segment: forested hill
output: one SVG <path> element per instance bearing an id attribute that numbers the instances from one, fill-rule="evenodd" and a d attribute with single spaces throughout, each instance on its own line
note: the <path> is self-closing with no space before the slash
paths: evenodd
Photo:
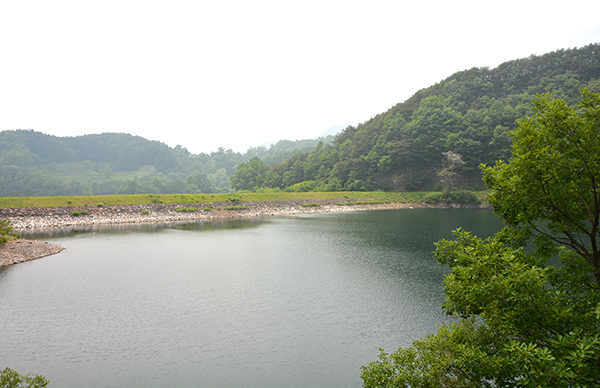
<path id="1" fill-rule="evenodd" d="M 539 93 L 550 93 L 573 104 L 579 100 L 579 90 L 584 87 L 600 93 L 600 44 L 592 44 L 581 48 L 569 49 L 507 62 L 494 69 L 476 68 L 456 73 L 434 85 L 416 92 L 412 97 L 363 123 L 348 127 L 336 136 L 313 140 L 281 141 L 270 147 L 255 147 L 242 154 L 221 148 L 215 153 L 194 155 L 181 146 L 172 148 L 162 143 L 127 134 L 107 133 L 74 137 L 55 137 L 31 130 L 9 130 L 0 132 L 0 196 L 33 196 L 106 194 L 227 192 L 231 190 L 258 190 L 319 191 L 342 190 L 419 190 L 439 188 L 440 182 L 436 173 L 441 166 L 443 152 L 451 151 L 460 155 L 465 163 L 461 168 L 459 185 L 465 188 L 482 188 L 478 167 L 480 163 L 492 164 L 499 159 L 508 159 L 510 155 L 510 131 L 516 127 L 516 120 L 530 113 L 533 98 Z"/>
<path id="2" fill-rule="evenodd" d="M 466 188 L 481 188 L 481 181 L 477 166 L 481 163 L 493 164 L 497 160 L 510 158 L 510 131 L 516 127 L 516 120 L 530 113 L 532 101 L 537 93 L 549 93 L 572 104 L 579 100 L 581 88 L 587 87 L 591 91 L 600 92 L 600 45 L 596 43 L 580 48 L 560 50 L 539 56 L 534 55 L 504 63 L 494 69 L 474 68 L 456 73 L 433 86 L 420 90 L 407 100 L 359 125 L 348 127 L 336 137 L 332 145 L 321 145 L 310 153 L 298 154 L 284 162 L 270 167 L 256 158 L 239 166 L 231 181 L 236 190 L 281 189 L 292 191 L 325 190 L 409 190 L 432 189 L 440 186 L 436 172 L 440 167 L 443 152 L 451 151 L 462 156 L 463 161 L 461 185 Z"/>
<path id="3" fill-rule="evenodd" d="M 251 148 L 243 154 L 220 148 L 216 153 L 192 155 L 187 149 L 180 146 L 172 148 L 162 143 L 123 133 L 108 133 L 69 137 L 57 137 L 30 130 L 8 130 L 0 132 L 0 196 L 31 196 L 156 193 L 207 193 L 231 191 L 230 176 L 239 164 L 257 156 L 271 164 L 283 161 L 298 153 L 311 152 L 319 142 L 329 143 L 333 141 L 333 136 L 314 140 L 281 141 L 268 148 L 262 147 Z"/>

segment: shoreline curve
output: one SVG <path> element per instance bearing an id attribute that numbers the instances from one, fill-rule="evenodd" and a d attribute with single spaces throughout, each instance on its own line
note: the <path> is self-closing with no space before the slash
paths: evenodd
<path id="1" fill-rule="evenodd" d="M 100 225 L 123 225 L 222 221 L 239 219 L 300 214 L 346 212 L 374 210 L 426 208 L 490 208 L 482 205 L 430 205 L 422 203 L 356 203 L 349 201 L 342 204 L 339 199 L 318 200 L 245 201 L 236 204 L 229 202 L 131 205 L 39 208 L 0 208 L 0 219 L 7 219 L 11 221 L 13 229 L 17 232 L 32 232 Z M 17 239 L 0 246 L 0 267 L 36 259 L 61 252 L 64 248 L 60 246 L 37 240 Z M 199 209 L 195 211 L 183 212 L 175 210 L 186 207 Z M 202 210 L 211 205 L 212 210 Z M 81 215 L 73 215 L 74 211 Z M 226 207 L 233 207 L 230 211 Z"/>
<path id="2" fill-rule="evenodd" d="M 371 204 L 348 202 L 341 204 L 339 199 L 319 200 L 246 201 L 237 203 L 226 202 L 165 204 L 127 205 L 75 207 L 31 208 L 10 208 L 0 209 L 0 219 L 7 219 L 11 221 L 13 229 L 17 232 L 29 231 L 37 229 L 47 229 L 71 227 L 101 225 L 193 222 L 271 216 L 281 216 L 285 215 L 373 210 L 421 208 L 488 208 L 480 205 L 430 205 L 422 203 L 375 203 Z M 194 208 L 198 210 L 188 212 L 176 211 L 182 208 Z M 211 210 L 202 210 L 209 206 L 213 206 Z M 73 215 L 74 211 L 80 215 Z M 227 211 L 227 207 L 233 208 Z"/>

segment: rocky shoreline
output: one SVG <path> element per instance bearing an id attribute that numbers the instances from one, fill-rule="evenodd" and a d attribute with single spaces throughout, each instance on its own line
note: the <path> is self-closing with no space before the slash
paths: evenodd
<path id="1" fill-rule="evenodd" d="M 58 245 L 36 240 L 30 240 L 19 239 L 15 240 L 12 240 L 0 246 L 0 268 L 11 265 L 32 260 L 51 255 L 61 252 L 64 248 Z"/>
<path id="2" fill-rule="evenodd" d="M 20 208 L 0 209 L 0 219 L 9 219 L 16 232 L 32 232 L 76 228 L 84 226 L 202 222 L 208 221 L 301 214 L 409 208 L 448 208 L 465 206 L 435 206 L 423 204 L 388 203 L 358 204 L 354 202 L 344 202 L 339 199 L 328 199 L 326 200 L 297 200 L 275 201 L 199 203 L 162 204 L 99 206 L 77 207 L 36 208 Z M 59 252 L 64 248 L 36 240 L 17 240 L 0 247 L 0 267 L 54 254 Z M 187 211 L 180 211 L 184 208 L 199 210 Z M 467 206 L 476 208 L 480 206 Z"/>
<path id="3" fill-rule="evenodd" d="M 327 200 L 310 200 L 266 201 L 231 203 L 233 202 L 205 203 L 157 204 L 77 207 L 38 208 L 22 208 L 0 209 L 0 219 L 6 219 L 10 220 L 15 231 L 20 232 L 37 229 L 45 229 L 100 225 L 193 222 L 241 218 L 316 213 L 408 208 L 435 207 L 430 205 L 420 204 L 386 203 L 358 204 L 350 201 L 341 206 L 341 199 L 329 199 Z M 176 210 L 184 208 L 199 210 L 185 212 Z M 212 210 L 203 210 L 210 206 Z M 233 206 L 231 210 L 226 209 Z"/>

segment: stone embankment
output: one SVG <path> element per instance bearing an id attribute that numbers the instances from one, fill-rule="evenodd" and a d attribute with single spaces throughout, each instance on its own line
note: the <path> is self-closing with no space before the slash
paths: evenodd
<path id="1" fill-rule="evenodd" d="M 204 203 L 162 204 L 102 206 L 80 207 L 36 208 L 24 208 L 0 209 L 0 219 L 6 219 L 10 220 L 15 231 L 19 232 L 35 229 L 46 229 L 98 225 L 138 224 L 151 223 L 181 223 L 242 218 L 314 213 L 340 212 L 418 207 L 429 207 L 422 205 L 393 203 L 385 204 L 366 204 L 340 205 L 341 200 L 336 199 L 328 200 L 266 201 L 233 203 L 227 202 L 208 204 Z M 176 210 L 183 208 L 196 208 L 199 210 L 185 212 Z M 239 209 L 229 210 L 225 208 L 232 207 L 250 207 L 247 209 Z M 204 210 L 210 206 L 212 210 Z"/>
<path id="2" fill-rule="evenodd" d="M 383 203 L 361 204 L 343 201 L 339 199 L 323 200 L 267 201 L 233 203 L 229 202 L 211 203 L 159 204 L 77 207 L 0 209 L 0 219 L 9 219 L 15 232 L 34 232 L 71 229 L 84 226 L 107 225 L 178 223 L 187 223 L 257 217 L 280 216 L 299 214 L 411 208 L 430 208 L 481 207 L 477 206 L 446 205 L 436 206 L 421 204 Z M 0 267 L 22 262 L 58 253 L 64 249 L 60 246 L 37 240 L 14 240 L 0 246 Z M 198 210 L 184 212 L 176 210 L 183 208 Z M 240 210 L 235 207 L 245 207 Z M 228 211 L 227 207 L 234 207 Z"/>

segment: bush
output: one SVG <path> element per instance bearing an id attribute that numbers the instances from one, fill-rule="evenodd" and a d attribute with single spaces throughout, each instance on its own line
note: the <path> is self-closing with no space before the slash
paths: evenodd
<path id="1" fill-rule="evenodd" d="M 210 207 L 206 207 L 202 210 L 206 211 L 210 211 L 213 209 Z"/>
<path id="2" fill-rule="evenodd" d="M 430 204 L 481 204 L 479 199 L 474 193 L 464 190 L 452 192 L 432 193 L 428 194 L 423 198 L 423 202 Z"/>
<path id="3" fill-rule="evenodd" d="M 89 215 L 89 211 L 85 209 L 78 211 L 74 211 L 69 215 L 76 217 L 83 215 Z"/>
<path id="4" fill-rule="evenodd" d="M 223 209 L 227 210 L 246 210 L 251 208 L 251 206 L 228 206 Z"/>
<path id="5" fill-rule="evenodd" d="M 0 220 L 0 245 L 5 243 L 10 239 L 16 238 L 20 237 L 20 234 L 14 232 L 11 223 L 11 221 L 7 220 Z"/>
<path id="6" fill-rule="evenodd" d="M 143 209 L 145 210 L 142 210 L 142 214 L 149 214 L 151 211 L 147 209 Z"/>
<path id="7" fill-rule="evenodd" d="M 289 186 L 284 189 L 285 192 L 310 192 L 315 190 L 316 186 L 316 182 L 314 181 L 302 181 L 304 182 L 297 183 L 293 185 Z"/>
<path id="8" fill-rule="evenodd" d="M 306 203 L 304 204 L 300 204 L 300 206 L 305 207 L 320 207 L 321 205 L 317 203 Z"/>
<path id="9" fill-rule="evenodd" d="M 199 210 L 198 208 L 194 208 L 183 207 L 175 209 L 176 212 L 195 212 Z"/>

